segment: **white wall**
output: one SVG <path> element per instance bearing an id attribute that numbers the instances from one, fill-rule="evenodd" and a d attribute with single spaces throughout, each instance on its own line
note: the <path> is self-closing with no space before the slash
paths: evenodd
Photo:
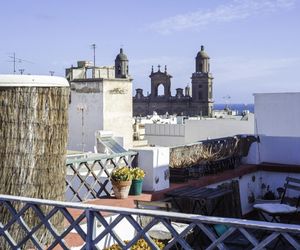
<path id="1" fill-rule="evenodd" d="M 82 150 L 82 129 L 84 132 L 84 151 L 93 151 L 95 143 L 95 131 L 100 130 L 112 131 L 115 137 L 123 137 L 124 144 L 122 145 L 126 148 L 132 147 L 133 134 L 132 121 L 132 84 L 130 79 L 104 79 L 104 80 L 92 82 L 72 82 L 71 103 L 69 106 L 69 131 L 68 150 Z M 84 107 L 84 126 L 82 126 L 82 112 L 77 109 L 80 106 Z"/>
<path id="2" fill-rule="evenodd" d="M 239 134 L 254 134 L 254 123 L 253 116 L 250 115 L 248 120 L 237 120 L 225 119 L 203 120 L 186 120 L 185 135 L 185 143 L 191 143 L 199 140 L 212 139 L 230 136 L 233 136 Z"/>
<path id="3" fill-rule="evenodd" d="M 123 137 L 123 146 L 127 149 L 132 147 L 133 143 L 133 131 L 132 108 L 132 85 L 131 80 L 121 80 L 117 79 L 109 80 L 107 79 L 103 81 L 103 93 L 104 97 L 103 102 L 104 111 L 103 112 L 103 130 L 112 131 L 115 137 Z"/>
<path id="4" fill-rule="evenodd" d="M 255 199 L 262 197 L 266 191 L 261 188 L 263 183 L 265 186 L 269 186 L 270 190 L 275 193 L 276 197 L 278 195 L 277 188 L 285 186 L 284 185 L 286 177 L 300 178 L 300 174 L 296 173 L 292 173 L 261 171 L 256 172 L 248 174 L 240 177 L 239 180 L 240 195 L 242 210 L 242 214 L 244 215 L 252 211 L 254 203 L 248 201 L 248 196 L 253 192 Z M 296 191 L 289 190 L 287 194 L 288 197 L 299 197 Z"/>
<path id="5" fill-rule="evenodd" d="M 208 186 L 209 188 L 215 188 L 219 185 L 223 183 L 229 182 L 232 180 L 239 180 L 239 187 L 241 206 L 242 215 L 245 215 L 249 213 L 253 210 L 254 201 L 249 200 L 249 196 L 252 196 L 252 192 L 254 195 L 255 200 L 259 198 L 263 195 L 266 190 L 261 189 L 263 182 L 267 187 L 269 185 L 271 191 L 272 191 L 277 195 L 277 187 L 283 187 L 286 177 L 291 177 L 300 178 L 300 174 L 292 173 L 284 173 L 264 171 L 258 171 L 253 173 L 247 174 L 234 179 L 228 180 Z M 288 197 L 296 197 L 298 192 L 293 191 L 289 191 L 287 194 Z"/>
<path id="6" fill-rule="evenodd" d="M 260 143 L 258 149 L 258 153 L 259 153 L 258 157 L 261 162 L 270 162 L 274 163 L 285 164 L 300 165 L 300 137 L 287 137 L 265 136 L 260 136 Z"/>
<path id="7" fill-rule="evenodd" d="M 68 143 L 68 150 L 82 150 L 82 131 L 84 131 L 84 151 L 92 151 L 95 144 L 95 131 L 103 128 L 103 105 L 101 101 L 99 101 L 103 99 L 103 93 L 78 93 L 72 90 L 71 97 L 71 103 L 69 106 L 69 120 Z M 82 127 L 82 112 L 77 107 L 84 106 L 83 118 L 84 116 L 84 124 Z"/>
<path id="8" fill-rule="evenodd" d="M 255 117 L 256 123 L 255 127 L 257 134 L 269 136 L 300 137 L 300 92 L 296 93 L 274 93 L 258 94 L 254 94 L 255 100 Z"/>
<path id="9" fill-rule="evenodd" d="M 181 124 L 145 124 L 145 139 L 149 142 L 147 143 L 151 145 L 168 146 L 183 145 L 185 142 L 185 125 Z"/>
<path id="10" fill-rule="evenodd" d="M 195 142 L 200 140 L 204 140 L 208 138 L 212 139 L 217 138 L 231 136 L 239 134 L 254 134 L 254 120 L 252 115 L 250 115 L 248 120 L 219 119 L 199 120 L 185 120 L 185 124 L 145 124 L 145 137 L 148 141 L 149 144 L 164 146 L 175 146 L 187 144 Z"/>
<path id="11" fill-rule="evenodd" d="M 138 153 L 138 166 L 145 171 L 145 177 L 143 183 L 143 191 L 157 191 L 169 188 L 169 160 L 170 152 L 168 147 L 139 147 L 139 148 L 132 149 Z"/>
<path id="12" fill-rule="evenodd" d="M 284 164 L 300 165 L 300 97 L 300 93 L 268 93 L 264 94 L 255 94 L 255 129 L 260 139 L 260 143 L 256 143 L 252 144 L 248 157 L 244 159 L 246 163 L 251 163 L 258 164 L 256 163 L 266 162 Z"/>

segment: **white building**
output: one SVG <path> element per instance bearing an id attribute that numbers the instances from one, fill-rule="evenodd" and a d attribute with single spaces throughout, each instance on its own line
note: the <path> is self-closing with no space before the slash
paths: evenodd
<path id="1" fill-rule="evenodd" d="M 68 149 L 72 150 L 93 151 L 95 143 L 95 131 L 100 130 L 112 131 L 115 137 L 123 137 L 123 145 L 126 149 L 132 147 L 132 139 L 133 135 L 132 126 L 132 80 L 128 73 L 128 59 L 121 49 L 115 60 L 115 66 L 107 67 L 92 67 L 89 63 L 82 61 L 78 62 L 78 67 L 72 67 L 66 70 L 66 74 L 71 86 L 71 93 L 69 111 L 69 132 Z"/>
<path id="2" fill-rule="evenodd" d="M 300 102 L 300 92 L 296 93 L 272 93 L 254 94 L 255 100 L 255 130 L 260 139 L 260 143 L 253 145 L 257 145 L 255 147 L 251 147 L 251 154 L 248 158 L 248 163 L 258 163 L 267 162 L 283 164 L 300 164 L 300 108 L 299 110 Z"/>
<path id="3" fill-rule="evenodd" d="M 232 136 L 238 134 L 254 134 L 254 121 L 253 114 L 249 114 L 247 119 L 186 119 L 184 123 L 172 124 L 145 124 L 145 138 L 150 145 L 169 146 L 176 146 L 180 145 L 189 144 L 201 140 L 218 138 L 223 137 Z"/>

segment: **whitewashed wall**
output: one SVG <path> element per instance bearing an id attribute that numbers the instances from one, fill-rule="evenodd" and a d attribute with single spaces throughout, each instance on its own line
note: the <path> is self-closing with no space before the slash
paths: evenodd
<path id="1" fill-rule="evenodd" d="M 189 143 L 194 142 L 196 137 L 196 140 L 204 140 L 208 138 L 211 139 L 232 136 L 239 134 L 254 134 L 254 123 L 253 116 L 249 115 L 249 120 L 236 120 L 226 119 L 204 120 L 186 120 L 185 137 L 185 143 Z"/>
<path id="2" fill-rule="evenodd" d="M 112 80 L 104 80 L 103 85 L 103 96 L 104 94 L 103 105 L 104 110 L 103 113 L 103 130 L 112 131 L 116 137 L 123 137 L 124 141 L 123 146 L 127 149 L 132 147 L 133 139 L 133 132 L 132 109 L 132 84 L 130 80 L 114 79 Z"/>
<path id="3" fill-rule="evenodd" d="M 101 101 L 99 101 L 103 99 L 103 93 L 78 93 L 72 90 L 71 97 L 72 102 L 69 106 L 69 123 L 68 146 L 68 150 L 82 150 L 82 129 L 84 132 L 84 151 L 92 151 L 95 144 L 95 131 L 103 128 L 103 105 Z M 82 126 L 82 112 L 78 109 L 80 105 L 84 107 L 83 118 L 84 116 L 84 126 Z"/>
<path id="4" fill-rule="evenodd" d="M 230 179 L 222 182 L 207 186 L 215 189 L 219 185 L 223 183 L 229 182 L 232 180 L 239 180 L 239 190 L 240 194 L 241 206 L 242 215 L 245 215 L 249 213 L 253 210 L 253 205 L 255 204 L 256 200 L 261 198 L 261 196 L 267 191 L 261 188 L 262 184 L 265 184 L 265 186 L 269 186 L 270 190 L 274 192 L 277 196 L 277 187 L 283 187 L 286 177 L 291 177 L 300 178 L 300 174 L 296 173 L 283 173 L 264 171 L 259 171 L 252 173 L 241 176 L 237 178 Z M 290 191 L 286 196 L 293 197 L 297 196 L 297 193 Z M 254 195 L 254 200 L 249 199 L 249 196 L 251 196 Z"/>
<path id="5" fill-rule="evenodd" d="M 138 166 L 144 170 L 146 174 L 143 183 L 143 191 L 157 191 L 169 188 L 170 185 L 169 180 L 169 161 L 170 151 L 168 147 L 139 147 L 139 148 L 132 149 L 138 153 Z"/>
<path id="6" fill-rule="evenodd" d="M 244 159 L 244 162 L 249 163 L 258 164 L 256 163 L 266 162 L 284 164 L 300 165 L 300 93 L 267 93 L 265 94 L 255 94 L 255 126 L 256 134 L 259 135 L 260 143 L 252 145 L 248 157 Z"/>
<path id="7" fill-rule="evenodd" d="M 167 146 L 183 145 L 185 142 L 185 125 L 181 124 L 145 124 L 145 139 L 148 140 L 148 144 L 152 145 Z"/>
<path id="8" fill-rule="evenodd" d="M 69 131 L 68 150 L 82 150 L 82 129 L 84 132 L 84 151 L 93 151 L 95 143 L 95 131 L 102 130 L 112 131 L 115 137 L 123 137 L 124 144 L 122 145 L 126 148 L 132 147 L 133 134 L 132 121 L 132 84 L 130 79 L 104 79 L 104 81 L 72 83 L 73 89 L 71 92 L 71 103 L 69 106 Z M 82 126 L 82 112 L 78 109 L 83 106 L 84 126 Z M 81 90 L 78 93 L 75 89 Z"/>
<path id="9" fill-rule="evenodd" d="M 300 137 L 300 92 L 296 93 L 274 93 L 254 94 L 255 100 L 255 117 L 256 123 L 255 128 L 257 134 L 269 136 L 296 137 Z"/>
<path id="10" fill-rule="evenodd" d="M 195 142 L 200 140 L 204 140 L 208 138 L 212 139 L 217 138 L 231 136 L 239 134 L 254 134 L 254 123 L 253 116 L 250 116 L 249 120 L 245 121 L 237 120 L 222 119 L 202 120 L 186 120 L 184 124 L 145 124 L 145 137 L 148 141 L 149 144 L 164 146 L 175 146 L 187 144 Z"/>

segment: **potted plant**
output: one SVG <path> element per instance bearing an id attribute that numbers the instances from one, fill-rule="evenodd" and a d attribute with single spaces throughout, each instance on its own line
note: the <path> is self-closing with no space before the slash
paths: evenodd
<path id="1" fill-rule="evenodd" d="M 131 195 L 140 195 L 142 192 L 142 186 L 143 180 L 145 176 L 145 174 L 144 170 L 138 167 L 134 168 L 132 168 L 131 171 L 132 178 L 132 182 L 129 193 Z"/>
<path id="2" fill-rule="evenodd" d="M 285 189 L 281 188 L 282 187 L 277 188 L 278 196 L 276 196 L 275 192 L 272 191 L 269 185 L 265 186 L 267 185 L 263 183 L 261 186 L 262 192 L 263 190 L 263 194 L 262 196 L 255 199 L 255 204 L 268 203 L 280 203 L 282 194 L 284 190 Z"/>
<path id="3" fill-rule="evenodd" d="M 115 193 L 115 197 L 119 199 L 123 199 L 128 197 L 129 190 L 132 182 L 132 177 L 131 170 L 129 167 L 125 166 L 121 167 L 118 167 L 113 170 L 110 177 L 114 193 Z"/>

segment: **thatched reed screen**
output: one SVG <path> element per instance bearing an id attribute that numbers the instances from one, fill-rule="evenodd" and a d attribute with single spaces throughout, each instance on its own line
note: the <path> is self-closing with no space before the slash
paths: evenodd
<path id="1" fill-rule="evenodd" d="M 1 79 L 0 81 L 0 188 L 0 193 L 13 195 L 55 200 L 64 200 L 66 171 L 65 163 L 67 139 L 68 106 L 69 94 L 69 86 L 57 87 L 39 87 L 35 86 L 31 87 L 1 87 Z M 8 229 L 17 241 L 22 238 L 22 234 L 27 230 L 19 224 L 15 223 Z M 32 227 L 36 226 L 40 222 L 33 209 L 29 209 L 25 217 L 26 223 Z M 9 208 L 5 207 L 1 203 L 0 212 L 0 222 L 3 224 L 10 219 Z M 37 234 L 46 245 L 51 238 L 48 231 L 40 228 Z M 56 228 L 62 228 L 62 221 L 60 216 L 56 216 L 51 219 Z M 0 242 L 0 249 L 6 249 L 2 240 Z M 47 207 L 42 211 L 47 214 Z M 15 212 L 22 208 L 18 207 Z M 31 246 L 29 241 L 27 247 Z"/>
<path id="2" fill-rule="evenodd" d="M 249 148 L 253 142 L 257 141 L 257 137 L 250 135 L 237 135 L 237 136 L 215 139 L 203 141 L 193 144 L 181 146 L 174 147 L 170 149 L 170 168 L 184 168 L 210 161 L 215 161 L 219 160 L 223 158 L 232 157 L 243 157 L 248 155 Z"/>

